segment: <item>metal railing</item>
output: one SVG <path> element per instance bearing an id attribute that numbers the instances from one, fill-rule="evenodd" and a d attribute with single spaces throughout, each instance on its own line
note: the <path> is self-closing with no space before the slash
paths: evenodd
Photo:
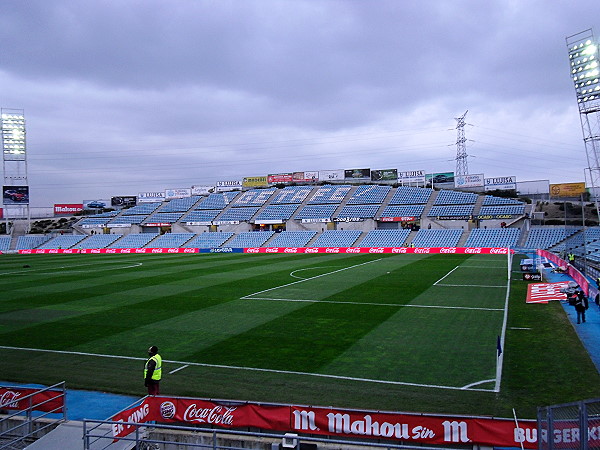
<path id="1" fill-rule="evenodd" d="M 294 433 L 266 433 L 218 429 L 220 430 L 194 427 L 130 422 L 86 419 L 83 422 L 83 441 L 85 450 L 108 448 L 117 438 L 113 437 L 113 430 L 122 427 L 131 427 L 135 429 L 128 435 L 117 439 L 121 441 L 130 442 L 137 449 L 184 449 L 201 448 L 217 450 L 237 450 L 251 448 L 259 449 L 314 448 L 323 448 L 317 444 L 327 444 L 358 449 L 375 449 L 440 450 L 440 447 L 434 447 L 373 442 L 363 440 L 320 438 L 301 436 Z M 445 446 L 443 450 L 464 450 Z M 243 443 L 253 442 L 252 446 Z"/>
<path id="2" fill-rule="evenodd" d="M 600 398 L 538 408 L 538 449 L 542 450 L 573 449 L 588 450 L 600 448 Z"/>
<path id="3" fill-rule="evenodd" d="M 36 390 L 30 394 L 19 398 L 19 403 L 28 405 L 26 407 L 4 416 L 0 419 L 0 449 L 13 448 L 20 443 L 29 443 L 40 437 L 49 428 L 53 428 L 58 424 L 67 420 L 66 401 L 66 392 L 65 381 L 54 385 Z M 40 401 L 34 402 L 35 396 L 46 391 L 62 391 L 59 395 L 55 397 Z M 45 404 L 56 401 L 56 397 L 63 399 L 60 406 L 53 408 L 49 411 L 39 411 L 38 409 Z M 54 417 L 50 417 L 51 413 L 55 415 Z M 59 418 L 55 418 L 58 413 Z"/>

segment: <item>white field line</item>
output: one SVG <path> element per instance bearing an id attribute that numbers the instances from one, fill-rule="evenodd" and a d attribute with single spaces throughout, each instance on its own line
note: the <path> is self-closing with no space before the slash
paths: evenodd
<path id="1" fill-rule="evenodd" d="M 71 266 L 62 266 L 51 268 L 38 269 L 28 268 L 18 271 L 4 272 L 0 272 L 0 276 L 7 275 L 29 275 L 33 272 L 39 275 L 53 275 L 59 272 L 62 273 L 73 273 L 90 272 L 85 270 L 70 270 L 74 268 L 79 268 L 83 266 L 99 266 L 96 264 L 78 264 Z M 143 266 L 143 262 L 122 266 L 98 268 L 94 269 L 94 272 L 125 269 Z M 61 271 L 62 269 L 66 269 L 65 271 Z"/>
<path id="2" fill-rule="evenodd" d="M 190 366 L 187 364 L 184 365 L 179 367 L 167 373 L 172 374 L 173 374 L 179 371 L 188 367 Z"/>
<path id="3" fill-rule="evenodd" d="M 289 274 L 294 278 L 298 278 L 297 279 L 303 280 L 306 279 L 295 275 L 296 272 L 311 270 L 325 268 L 329 268 L 333 266 L 323 266 L 321 267 L 314 267 L 299 269 L 293 271 Z"/>
<path id="4" fill-rule="evenodd" d="M 489 389 L 471 389 L 467 387 L 461 387 L 404 382 L 342 376 L 334 375 L 272 369 L 257 368 L 211 364 L 189 362 L 169 360 L 163 359 L 163 362 L 174 363 L 185 367 L 194 366 L 248 371 L 297 375 L 321 378 L 335 379 L 364 382 L 392 385 L 401 385 L 417 387 L 442 389 L 449 390 L 465 390 L 487 392 L 494 392 Z M 39 349 L 19 347 L 0 346 L 0 349 L 14 350 L 72 355 L 131 360 L 146 360 L 147 358 L 100 354 L 94 353 L 68 351 Z M 176 371 L 184 367 L 180 367 Z M 473 384 L 475 385 L 481 382 Z"/>
<path id="5" fill-rule="evenodd" d="M 380 261 L 384 258 L 380 258 L 375 260 L 374 260 L 347 267 L 330 272 L 312 277 L 304 279 L 300 279 L 300 280 L 279 286 L 263 290 L 241 297 L 242 300 L 247 299 L 252 299 L 252 296 L 260 294 L 266 292 L 282 288 L 296 284 L 326 276 L 343 271 L 368 264 Z"/>
<path id="6" fill-rule="evenodd" d="M 283 302 L 295 302 L 318 303 L 324 303 L 335 304 L 375 306 L 407 307 L 421 308 L 444 309 L 476 310 L 489 311 L 505 311 L 501 308 L 466 307 L 454 306 L 430 305 L 399 304 L 395 303 L 381 303 L 359 302 L 337 301 L 325 300 L 303 299 L 270 298 L 268 297 L 254 297 L 250 300 L 278 301 Z"/>
<path id="7" fill-rule="evenodd" d="M 434 286 L 441 282 L 443 280 L 451 274 L 460 267 L 458 266 L 457 266 L 449 272 L 444 276 L 438 280 L 434 283 L 433 284 Z"/>
<path id="8" fill-rule="evenodd" d="M 500 345 L 502 352 L 497 358 L 496 377 L 494 392 L 500 392 L 502 374 L 503 362 L 505 351 L 505 340 L 508 318 L 508 307 L 510 292 L 510 286 L 511 280 L 508 278 L 506 288 L 506 293 L 504 311 L 504 315 L 501 334 L 500 341 Z"/>
<path id="9" fill-rule="evenodd" d="M 472 287 L 493 288 L 505 288 L 505 286 L 504 285 L 500 286 L 494 285 L 482 285 L 462 284 L 436 284 L 437 286 L 454 287 Z"/>

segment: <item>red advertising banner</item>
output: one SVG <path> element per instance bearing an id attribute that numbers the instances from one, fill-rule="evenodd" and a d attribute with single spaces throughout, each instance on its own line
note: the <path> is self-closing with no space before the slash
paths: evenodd
<path id="1" fill-rule="evenodd" d="M 573 266 L 559 257 L 555 254 L 544 250 L 538 249 L 537 254 L 542 257 L 546 257 L 550 261 L 554 263 L 558 266 L 567 267 L 567 273 L 572 279 L 576 281 L 583 290 L 588 296 L 595 297 L 598 291 L 593 285 L 589 283 L 586 277 L 578 270 Z"/>
<path id="2" fill-rule="evenodd" d="M 563 282 L 547 283 L 532 283 L 528 285 L 526 303 L 548 303 L 549 301 L 566 300 L 566 295 L 560 290 L 568 286 L 568 281 Z"/>
<path id="3" fill-rule="evenodd" d="M 67 215 L 76 213 L 84 211 L 83 210 L 83 203 L 79 204 L 54 204 L 54 214 L 57 215 L 61 214 L 65 214 Z"/>
<path id="4" fill-rule="evenodd" d="M 267 179 L 268 183 L 272 184 L 275 183 L 289 183 L 293 181 L 293 174 L 291 173 L 283 173 L 281 174 L 269 174 L 267 175 Z"/>
<path id="5" fill-rule="evenodd" d="M 423 248 L 403 247 L 260 247 L 256 248 L 245 248 L 244 253 L 336 253 L 349 254 L 370 253 L 383 254 L 387 253 L 398 254 L 497 254 L 508 255 L 509 248 L 490 248 L 470 247 L 466 248 L 456 247 L 427 247 Z"/>
<path id="6" fill-rule="evenodd" d="M 41 391 L 39 389 L 14 387 L 0 387 L 0 409 L 21 410 L 25 410 L 31 408 L 32 410 L 57 413 L 63 413 L 65 399 L 62 391 L 49 390 Z"/>
<path id="7" fill-rule="evenodd" d="M 256 248 L 244 248 L 243 253 L 333 253 L 352 254 L 369 253 L 382 254 L 386 253 L 397 254 L 500 254 L 504 255 L 508 254 L 509 249 L 505 248 L 457 247 L 426 247 L 422 248 L 404 247 L 260 247 Z M 105 248 L 101 249 L 31 249 L 19 250 L 18 254 L 138 254 L 198 253 L 201 249 L 197 248 Z M 232 250 L 227 248 L 218 248 L 216 253 L 226 253 Z"/>
<path id="8" fill-rule="evenodd" d="M 412 221 L 416 220 L 416 217 L 412 216 L 404 216 L 400 217 L 380 217 L 378 220 L 382 222 L 397 222 L 408 221 Z"/>
<path id="9" fill-rule="evenodd" d="M 272 431 L 291 432 L 338 437 L 388 439 L 417 444 L 433 444 L 438 445 L 461 444 L 511 447 L 537 448 L 537 423 L 533 420 L 520 421 L 518 428 L 513 420 L 470 417 L 441 416 L 347 410 L 327 408 L 255 404 L 251 403 L 217 402 L 199 399 L 160 397 L 147 397 L 141 405 L 118 414 L 111 419 L 117 423 L 113 424 L 113 436 L 117 438 L 125 436 L 135 429 L 123 422 L 144 423 L 148 421 L 171 422 L 217 426 L 224 428 L 255 428 Z"/>

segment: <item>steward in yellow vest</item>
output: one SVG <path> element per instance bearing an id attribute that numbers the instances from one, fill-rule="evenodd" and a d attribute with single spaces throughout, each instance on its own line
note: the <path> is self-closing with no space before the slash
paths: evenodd
<path id="1" fill-rule="evenodd" d="M 158 352 L 158 346 L 151 346 L 148 350 L 149 359 L 146 362 L 144 370 L 144 385 L 147 387 L 149 395 L 159 395 L 159 383 L 162 377 L 162 359 Z"/>

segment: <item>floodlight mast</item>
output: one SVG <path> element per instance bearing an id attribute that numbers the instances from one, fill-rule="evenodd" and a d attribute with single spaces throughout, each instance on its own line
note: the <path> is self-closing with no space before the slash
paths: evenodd
<path id="1" fill-rule="evenodd" d="M 578 105 L 583 138 L 586 151 L 592 198 L 596 205 L 599 221 L 600 213 L 598 209 L 598 202 L 600 195 L 600 65 L 598 49 L 598 44 L 594 37 L 592 28 L 566 38 L 571 70 L 571 77 L 574 83 Z"/>
<path id="2" fill-rule="evenodd" d="M 465 125 L 465 118 L 468 110 L 460 117 L 454 119 L 457 121 L 457 139 L 456 144 L 457 148 L 456 165 L 456 175 L 459 176 L 468 175 L 469 172 L 468 169 L 466 145 L 466 141 L 464 129 Z"/>
<path id="3" fill-rule="evenodd" d="M 9 219 L 23 218 L 27 218 L 27 231 L 30 227 L 30 222 L 29 193 L 27 171 L 26 130 L 25 123 L 24 110 L 20 109 L 6 108 L 0 108 L 0 136 L 3 159 L 3 196 L 2 203 L 4 215 L 6 222 L 6 233 L 10 233 L 9 226 Z M 6 196 L 5 187 L 12 187 L 17 186 L 21 189 L 25 189 L 26 197 L 19 200 L 20 203 L 16 203 L 16 200 Z"/>

